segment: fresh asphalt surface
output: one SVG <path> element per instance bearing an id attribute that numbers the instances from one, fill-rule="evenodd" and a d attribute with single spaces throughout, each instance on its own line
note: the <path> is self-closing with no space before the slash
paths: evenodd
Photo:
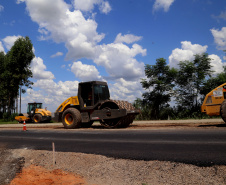
<path id="1" fill-rule="evenodd" d="M 80 129 L 70 130 L 38 130 L 38 129 L 26 131 L 18 130 L 0 130 L 0 143 L 11 149 L 20 149 L 24 148 L 38 150 L 52 150 L 52 142 L 56 143 L 55 144 L 56 151 L 69 152 L 77 152 L 93 154 L 98 154 L 110 157 L 137 160 L 155 160 L 179 162 L 201 166 L 222 165 L 226 165 L 226 129 L 216 129 L 192 128 L 190 129 L 162 129 L 140 130 L 115 129 L 89 130 Z"/>

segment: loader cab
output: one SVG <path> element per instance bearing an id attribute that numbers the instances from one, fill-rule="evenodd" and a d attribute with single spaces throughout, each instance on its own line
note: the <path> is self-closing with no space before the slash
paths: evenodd
<path id="1" fill-rule="evenodd" d="M 42 109 L 42 103 L 28 103 L 27 112 L 27 114 L 32 115 L 36 114 L 35 113 L 36 108 L 41 109 Z"/>
<path id="2" fill-rule="evenodd" d="M 80 104 L 80 108 L 83 109 L 92 109 L 98 105 L 99 103 L 104 101 L 110 99 L 110 96 L 108 86 L 106 82 L 92 81 L 90 82 L 83 82 L 79 84 L 78 97 Z"/>

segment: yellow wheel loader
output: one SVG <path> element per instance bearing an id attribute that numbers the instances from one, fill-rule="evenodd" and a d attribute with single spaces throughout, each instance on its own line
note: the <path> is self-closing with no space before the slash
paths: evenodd
<path id="1" fill-rule="evenodd" d="M 40 123 L 43 122 L 50 122 L 51 120 L 51 112 L 45 109 L 42 109 L 42 103 L 38 103 L 34 102 L 35 103 L 28 103 L 27 111 L 27 115 L 19 114 L 19 116 L 16 116 L 15 119 L 16 120 L 19 122 L 23 122 L 24 120 L 28 122 Z"/>
<path id="2" fill-rule="evenodd" d="M 226 83 L 223 84 L 214 89 L 210 92 L 207 94 L 201 107 L 201 111 L 205 113 L 210 116 L 215 116 L 220 115 L 224 121 L 225 123 L 226 121 Z"/>
<path id="3" fill-rule="evenodd" d="M 54 115 L 53 121 L 62 122 L 66 129 L 70 129 L 82 127 L 91 127 L 94 121 L 98 121 L 104 126 L 108 128 L 117 128 L 128 127 L 134 120 L 136 115 L 139 114 L 139 110 L 135 110 L 131 103 L 126 102 L 128 101 L 111 100 L 110 97 L 108 86 L 106 82 L 96 81 L 92 81 L 88 82 L 83 82 L 79 83 L 77 96 L 74 96 L 67 99 L 58 107 Z"/>

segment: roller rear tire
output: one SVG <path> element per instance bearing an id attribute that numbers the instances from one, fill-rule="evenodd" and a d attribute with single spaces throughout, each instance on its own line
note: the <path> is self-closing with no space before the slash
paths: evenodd
<path id="1" fill-rule="evenodd" d="M 73 108 L 69 108 L 65 110 L 62 116 L 62 120 L 63 124 L 66 129 L 72 129 L 81 127 L 81 114 L 77 109 Z"/>

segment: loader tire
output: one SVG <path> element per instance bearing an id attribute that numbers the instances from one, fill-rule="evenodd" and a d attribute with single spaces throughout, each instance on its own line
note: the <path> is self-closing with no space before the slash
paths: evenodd
<path id="1" fill-rule="evenodd" d="M 36 123 L 40 123 L 42 120 L 42 115 L 40 114 L 35 114 L 33 117 L 33 122 Z"/>
<path id="2" fill-rule="evenodd" d="M 79 128 L 81 125 L 81 114 L 77 109 L 73 108 L 69 108 L 65 110 L 62 116 L 62 120 L 63 124 L 66 129 L 70 129 Z"/>
<path id="3" fill-rule="evenodd" d="M 221 105 L 220 108 L 220 114 L 224 122 L 226 123 L 226 100 L 224 100 Z"/>

